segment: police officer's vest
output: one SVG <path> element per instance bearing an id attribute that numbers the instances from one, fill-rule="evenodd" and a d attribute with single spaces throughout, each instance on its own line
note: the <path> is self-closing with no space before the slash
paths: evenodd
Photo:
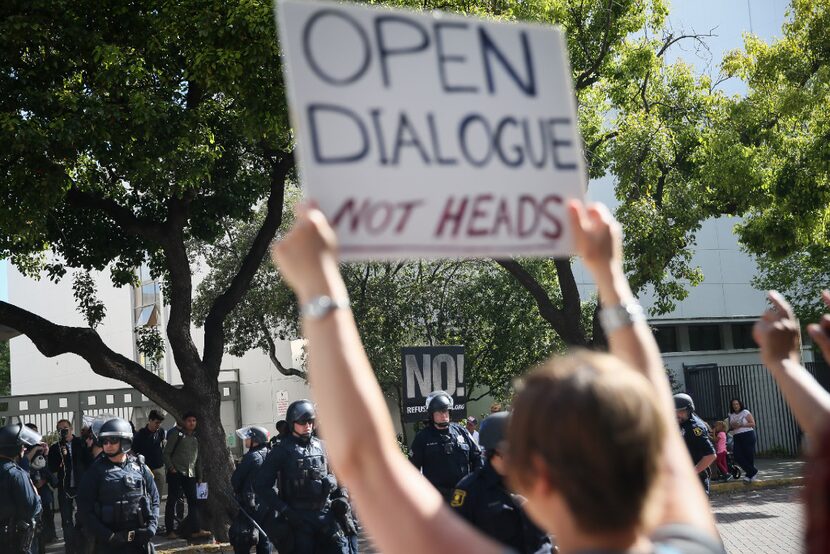
<path id="1" fill-rule="evenodd" d="M 122 465 L 113 463 L 105 458 L 98 458 L 94 464 L 104 466 L 98 469 L 101 475 L 98 485 L 98 501 L 95 507 L 96 514 L 102 523 L 113 531 L 130 530 L 146 527 L 149 522 L 149 502 L 142 464 L 138 460 L 131 458 Z"/>
<path id="2" fill-rule="evenodd" d="M 280 471 L 279 482 L 279 495 L 291 508 L 316 510 L 321 509 L 327 504 L 329 495 L 334 488 L 328 467 L 325 452 L 319 439 L 312 437 L 306 446 L 292 437 L 284 438 L 275 448 L 287 451 L 287 461 Z"/>

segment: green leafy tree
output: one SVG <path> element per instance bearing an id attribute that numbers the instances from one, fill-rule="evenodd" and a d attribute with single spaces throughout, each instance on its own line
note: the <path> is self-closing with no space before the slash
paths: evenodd
<path id="1" fill-rule="evenodd" d="M 792 0 L 780 39 L 767 43 L 752 35 L 746 36 L 743 49 L 730 52 L 722 62 L 725 75 L 743 79 L 749 88 L 745 97 L 737 97 L 722 105 L 704 138 L 706 154 L 701 171 L 711 176 L 709 191 L 712 212 L 740 215 L 743 219 L 736 227 L 740 242 L 751 253 L 757 255 L 761 274 L 754 282 L 759 288 L 776 288 L 792 300 L 802 320 L 813 321 L 822 313 L 819 292 L 830 285 L 830 114 L 827 100 L 830 96 L 830 4 L 825 0 Z"/>
<path id="2" fill-rule="evenodd" d="M 225 346 L 224 321 L 245 293 L 282 218 L 284 187 L 293 172 L 292 146 L 284 101 L 279 52 L 270 2 L 194 1 L 167 3 L 5 2 L 0 10 L 0 144 L 0 258 L 9 258 L 21 270 L 35 277 L 45 270 L 55 280 L 73 269 L 75 295 L 89 328 L 60 326 L 17 306 L 0 301 L 0 323 L 25 334 L 46 357 L 72 352 L 86 359 L 95 373 L 127 382 L 177 417 L 192 409 L 200 415 L 200 445 L 211 492 L 209 499 L 213 530 L 223 537 L 232 506 L 229 479 L 233 467 L 220 420 L 220 396 L 217 381 Z M 110 349 L 93 328 L 106 316 L 86 271 L 108 269 L 116 286 L 132 285 L 137 267 L 146 261 L 163 282 L 170 309 L 166 336 L 184 384 L 178 389 L 129 358 Z M 204 315 L 205 341 L 198 349 L 191 335 L 193 282 L 186 244 L 191 240 L 210 241 L 221 233 L 220 219 L 246 220 L 260 204 L 266 213 L 234 276 Z"/>

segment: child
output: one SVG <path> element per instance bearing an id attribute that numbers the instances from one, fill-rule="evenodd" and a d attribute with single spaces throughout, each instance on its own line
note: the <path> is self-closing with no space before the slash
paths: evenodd
<path id="1" fill-rule="evenodd" d="M 724 480 L 728 480 L 732 477 L 728 469 L 727 460 L 727 449 L 726 426 L 722 420 L 717 420 L 714 427 L 716 442 L 717 465 L 723 475 Z"/>

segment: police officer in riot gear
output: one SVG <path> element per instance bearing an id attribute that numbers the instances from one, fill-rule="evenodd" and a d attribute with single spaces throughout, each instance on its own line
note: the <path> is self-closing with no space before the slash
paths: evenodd
<path id="1" fill-rule="evenodd" d="M 451 423 L 449 412 L 454 403 L 452 397 L 444 391 L 435 391 L 426 398 L 426 407 L 429 417 L 428 425 L 415 436 L 410 451 L 410 460 L 439 491 L 449 501 L 456 484 L 465 476 L 481 467 L 482 463 L 480 448 L 465 429 L 456 423 Z"/>
<path id="2" fill-rule="evenodd" d="M 345 490 L 339 487 L 328 467 L 326 453 L 320 440 L 312 436 L 316 414 L 312 402 L 300 399 L 289 406 L 286 416 L 289 432 L 281 441 L 272 448 L 256 477 L 254 486 L 257 499 L 260 504 L 260 520 L 271 541 L 280 554 L 296 553 L 323 554 L 355 554 L 357 550 L 357 534 Z"/>
<path id="3" fill-rule="evenodd" d="M 254 481 L 268 453 L 268 433 L 266 429 L 256 426 L 251 426 L 237 430 L 236 433 L 243 441 L 248 450 L 235 470 L 231 478 L 231 482 L 235 497 L 240 507 L 239 513 L 229 529 L 229 538 L 236 554 L 248 554 L 252 546 L 256 545 L 256 554 L 267 554 L 271 552 L 270 544 L 267 537 L 262 535 L 253 521 L 258 512 L 259 505 L 257 501 L 254 489 Z"/>
<path id="4" fill-rule="evenodd" d="M 489 416 L 482 421 L 479 434 L 479 443 L 484 452 L 485 461 L 483 467 L 462 479 L 455 488 L 450 504 L 453 509 L 481 531 L 521 554 L 539 554 L 552 552 L 552 545 L 549 537 L 530 520 L 523 510 L 521 500 L 508 491 L 504 482 L 506 471 L 504 455 L 505 438 L 509 416 L 509 412 L 499 412 Z"/>
<path id="5" fill-rule="evenodd" d="M 0 428 L 0 545 L 9 550 L 2 550 L 15 554 L 28 554 L 38 551 L 34 540 L 37 522 L 42 510 L 40 499 L 28 474 L 17 463 L 24 449 L 35 445 L 41 442 L 41 436 L 21 423 L 17 423 Z"/>
<path id="6" fill-rule="evenodd" d="M 674 395 L 676 415 L 683 438 L 705 491 L 708 496 L 710 490 L 709 465 L 716 460 L 716 452 L 709 435 L 709 427 L 695 412 L 694 402 L 688 394 L 680 393 Z"/>
<path id="7" fill-rule="evenodd" d="M 159 495 L 151 472 L 148 467 L 129 454 L 133 435 L 129 422 L 118 418 L 107 421 L 101 426 L 98 437 L 103 449 L 103 455 L 98 457 L 90 467 L 82 479 L 77 498 L 78 513 L 86 533 L 95 539 L 95 553 L 144 553 L 153 550 L 150 541 L 157 529 L 159 510 Z"/>

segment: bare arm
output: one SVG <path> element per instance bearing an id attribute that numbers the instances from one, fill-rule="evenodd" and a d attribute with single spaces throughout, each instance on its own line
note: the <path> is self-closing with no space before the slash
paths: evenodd
<path id="1" fill-rule="evenodd" d="M 666 431 L 664 451 L 660 454 L 664 504 L 659 523 L 686 523 L 708 530 L 714 537 L 718 535 L 705 494 L 696 475 L 691 459 L 678 431 L 671 391 L 659 350 L 647 323 L 642 322 L 620 328 L 608 335 L 610 352 L 640 372 L 651 382 L 658 397 Z M 602 305 L 608 307 L 635 300 L 622 268 L 622 244 L 620 227 L 605 207 L 597 204 L 585 206 L 580 202 L 572 202 L 568 207 L 577 250 L 595 279 Z"/>
<path id="2" fill-rule="evenodd" d="M 304 318 L 303 331 L 309 342 L 309 374 L 333 467 L 349 490 L 363 521 L 380 550 L 386 552 L 466 551 L 498 554 L 505 550 L 476 531 L 450 510 L 440 495 L 400 452 L 394 439 L 395 433 L 382 393 L 367 358 L 350 311 L 339 309 L 319 319 Z M 304 303 L 318 295 L 346 298 L 346 289 L 338 269 L 334 234 L 321 212 L 313 209 L 300 208 L 293 230 L 273 250 L 274 259 L 287 282 L 294 288 L 300 302 Z M 352 425 L 352 421 L 362 421 L 360 426 Z M 378 502 L 385 497 L 389 502 Z"/>
<path id="3" fill-rule="evenodd" d="M 809 436 L 820 433 L 830 421 L 830 395 L 809 373 L 800 363 L 799 346 L 799 326 L 791 307 L 781 294 L 771 290 L 768 295 L 773 307 L 765 312 L 753 328 L 753 337 L 760 347 L 762 360 L 775 380 L 799 424 Z M 819 325 L 812 325 L 807 328 L 816 343 L 824 352 L 824 346 L 830 346 L 830 325 L 825 326 L 826 314 Z M 830 299 L 825 290 L 824 299 L 830 306 Z"/>

